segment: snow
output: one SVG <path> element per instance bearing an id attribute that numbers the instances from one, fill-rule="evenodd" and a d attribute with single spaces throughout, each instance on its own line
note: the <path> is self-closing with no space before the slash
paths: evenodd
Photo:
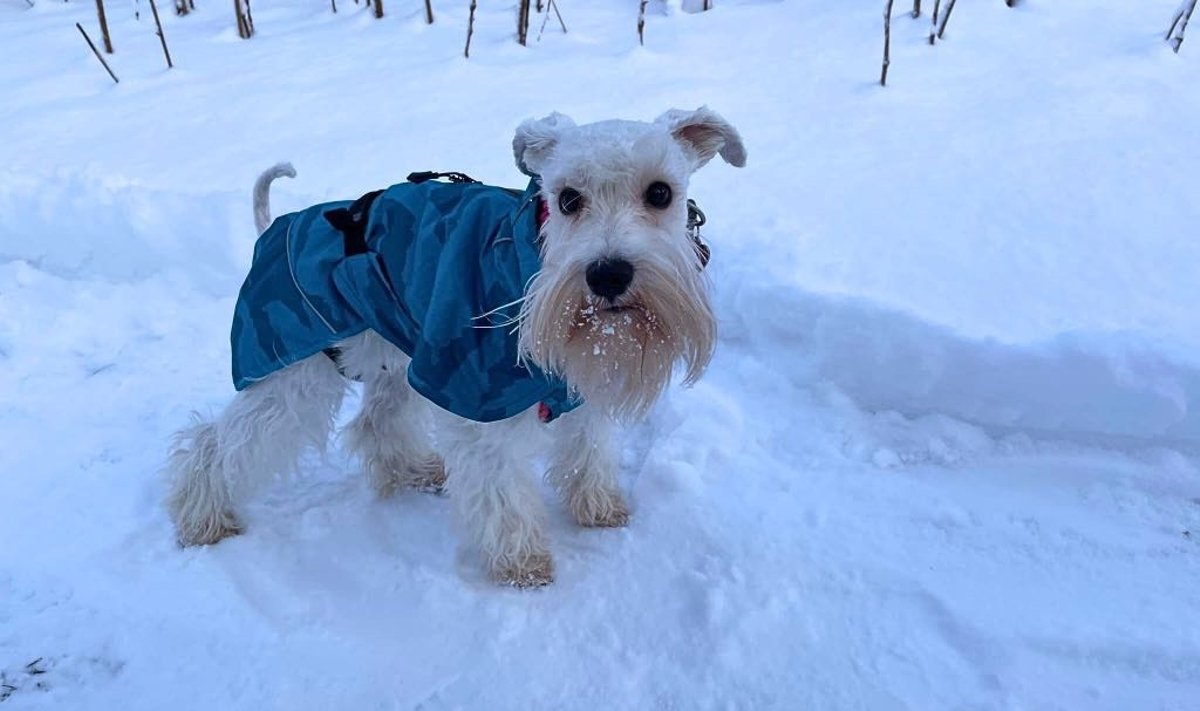
<path id="1" fill-rule="evenodd" d="M 1200 709 L 1200 368 L 1199 265 L 1200 43 L 1174 54 L 1160 39 L 1177 1 L 963 3 L 938 47 L 925 45 L 928 22 L 896 9 L 889 87 L 877 87 L 882 3 L 725 1 L 703 14 L 680 2 L 649 6 L 645 47 L 636 46 L 637 2 L 560 0 L 568 35 L 550 22 L 540 43 L 522 49 L 510 40 L 511 8 L 481 3 L 470 61 L 462 59 L 467 3 L 436 3 L 433 27 L 417 0 L 388 0 L 384 21 L 343 0 L 336 16 L 322 3 L 255 3 L 256 38 L 239 41 L 228 6 L 203 0 L 187 18 L 161 11 L 176 68 L 166 71 L 146 3 L 110 2 L 115 87 L 77 36 L 78 20 L 98 39 L 90 3 L 0 0 L 0 472 L 0 702 L 4 709 L 652 708 L 705 709 Z M 247 534 L 206 549 L 178 550 L 162 506 L 161 468 L 170 436 L 190 415 L 229 401 L 228 322 L 254 240 L 249 191 L 256 173 L 285 158 L 300 172 L 274 189 L 275 213 L 384 186 L 415 170 L 461 170 L 490 183 L 520 185 L 508 145 L 519 120 L 558 109 L 578 119 L 651 118 L 668 108 L 709 104 L 741 128 L 751 157 L 744 171 L 713 163 L 694 177 L 691 193 L 705 210 L 722 338 L 713 367 L 695 388 L 673 390 L 645 423 L 626 431 L 622 478 L 634 511 L 627 530 L 579 530 L 552 507 L 557 583 L 535 593 L 493 588 L 453 533 L 445 499 L 415 494 L 378 502 L 336 444 L 251 505 Z"/>

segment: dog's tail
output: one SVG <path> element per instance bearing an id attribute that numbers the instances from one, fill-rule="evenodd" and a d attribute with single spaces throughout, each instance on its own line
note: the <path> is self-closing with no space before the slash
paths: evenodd
<path id="1" fill-rule="evenodd" d="M 269 199 L 269 191 L 271 183 L 277 178 L 283 176 L 294 178 L 297 174 L 290 162 L 280 162 L 262 173 L 255 182 L 253 193 L 253 208 L 256 227 L 259 235 L 266 231 L 272 220 L 270 212 Z"/>

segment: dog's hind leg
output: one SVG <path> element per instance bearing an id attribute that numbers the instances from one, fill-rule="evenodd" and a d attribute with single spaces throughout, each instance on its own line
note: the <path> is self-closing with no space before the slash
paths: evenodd
<path id="1" fill-rule="evenodd" d="M 238 502 L 263 482 L 293 469 L 307 445 L 324 448 L 347 385 L 332 361 L 320 353 L 288 367 L 241 391 L 214 422 L 201 421 L 178 433 L 168 467 L 170 477 L 168 507 L 177 528 L 179 542 L 184 545 L 210 544 L 242 531 L 237 512 Z"/>
<path id="2" fill-rule="evenodd" d="M 361 409 L 345 430 L 348 447 L 358 456 L 373 488 L 383 498 L 401 489 L 410 488 L 428 491 L 442 491 L 446 478 L 444 467 L 431 444 L 428 404 L 408 383 L 406 373 L 409 358 L 401 351 L 373 332 L 368 331 L 340 344 L 339 362 L 348 376 L 364 381 Z"/>
<path id="3" fill-rule="evenodd" d="M 551 463 L 547 473 L 547 479 L 560 495 L 577 523 L 589 527 L 617 527 L 626 525 L 629 517 L 628 509 L 617 482 L 617 454 L 614 448 L 612 420 L 598 408 L 585 403 L 575 410 L 565 414 L 552 424 L 554 437 Z"/>

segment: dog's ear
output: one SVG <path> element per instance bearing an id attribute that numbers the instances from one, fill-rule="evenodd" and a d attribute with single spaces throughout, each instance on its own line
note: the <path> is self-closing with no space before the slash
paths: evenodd
<path id="1" fill-rule="evenodd" d="M 735 128 L 718 114 L 705 105 L 693 111 L 674 109 L 668 111 L 656 119 L 656 123 L 664 125 L 694 161 L 693 170 L 697 170 L 718 154 L 728 163 L 736 167 L 743 167 L 746 162 L 746 151 L 739 134 Z"/>
<path id="2" fill-rule="evenodd" d="M 574 122 L 567 116 L 556 111 L 541 119 L 528 119 L 518 126 L 513 142 L 514 159 L 519 170 L 529 176 L 539 175 L 549 156 L 564 130 L 575 126 Z"/>

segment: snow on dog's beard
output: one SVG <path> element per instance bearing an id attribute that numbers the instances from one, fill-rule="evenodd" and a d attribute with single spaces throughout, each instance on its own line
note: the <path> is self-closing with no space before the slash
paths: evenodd
<path id="1" fill-rule="evenodd" d="M 736 167 L 745 164 L 745 151 L 737 131 L 716 113 L 704 107 L 693 111 L 670 110 L 653 122 L 605 121 L 579 126 L 560 113 L 519 125 L 512 145 L 518 168 L 541 179 L 541 194 L 549 207 L 549 216 L 542 228 L 542 268 L 528 286 L 519 317 L 520 356 L 559 377 L 589 402 L 619 417 L 643 415 L 668 385 L 678 362 L 684 366 L 686 383 L 695 381 L 706 368 L 715 346 L 716 327 L 700 258 L 687 230 L 687 189 L 690 175 L 718 154 Z M 594 283 L 589 285 L 588 271 L 592 268 Z"/>
<path id="2" fill-rule="evenodd" d="M 618 417 L 636 417 L 644 414 L 671 381 L 676 362 L 684 364 L 686 384 L 700 378 L 715 348 L 716 326 L 697 256 L 685 267 L 693 273 L 682 274 L 676 265 L 659 260 L 637 263 L 634 284 L 614 305 L 589 292 L 582 270 L 572 270 L 557 276 L 544 270 L 531 284 L 521 325 L 521 353 L 547 372 L 559 375 L 591 405 L 601 407 Z"/>

